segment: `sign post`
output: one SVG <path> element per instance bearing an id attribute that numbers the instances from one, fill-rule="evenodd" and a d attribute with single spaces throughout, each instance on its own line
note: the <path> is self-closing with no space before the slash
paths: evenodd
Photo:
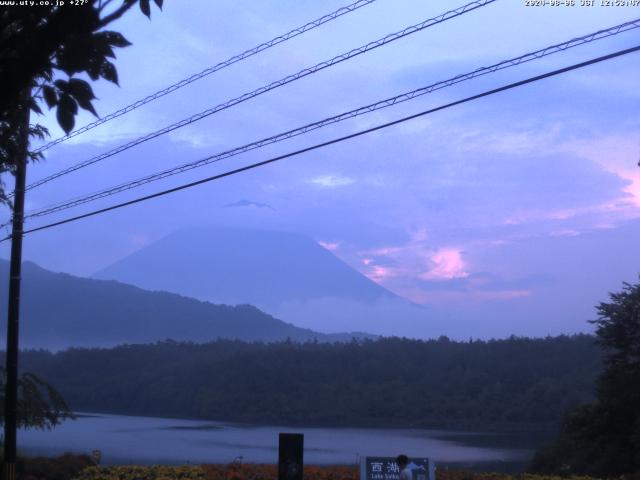
<path id="1" fill-rule="evenodd" d="M 279 433 L 279 440 L 278 476 L 278 480 L 303 480 L 303 462 L 304 440 L 303 434 L 289 433 Z"/>

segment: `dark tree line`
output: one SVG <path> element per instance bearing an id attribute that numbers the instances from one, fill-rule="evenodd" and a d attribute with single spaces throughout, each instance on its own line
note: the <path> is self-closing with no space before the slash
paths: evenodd
<path id="1" fill-rule="evenodd" d="M 396 338 L 336 344 L 287 342 L 268 344 L 221 340 L 206 344 L 179 343 L 168 341 L 151 345 L 131 345 L 108 349 L 71 349 L 63 352 L 31 351 L 22 353 L 21 366 L 52 381 L 74 411 L 111 412 L 144 415 L 171 416 L 263 423 L 345 426 L 469 426 L 548 425 L 558 421 L 566 410 L 592 399 L 593 382 L 600 367 L 600 356 L 592 336 L 581 335 L 540 339 L 518 338 L 490 341 L 453 342 L 444 337 L 437 340 L 423 341 Z"/>
<path id="2" fill-rule="evenodd" d="M 538 452 L 534 462 L 534 469 L 541 472 L 560 473 L 576 473 L 604 477 L 635 473 L 640 473 L 640 284 L 632 285 L 626 283 L 622 292 L 612 294 L 610 303 L 601 303 L 598 308 L 599 318 L 595 320 L 598 342 L 603 352 L 604 368 L 597 380 L 597 396 L 594 402 L 583 405 L 570 412 L 564 419 L 558 439 L 555 444 Z"/>

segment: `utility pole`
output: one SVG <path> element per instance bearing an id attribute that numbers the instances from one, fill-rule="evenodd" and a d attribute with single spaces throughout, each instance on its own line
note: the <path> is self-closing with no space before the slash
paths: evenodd
<path id="1" fill-rule="evenodd" d="M 31 89 L 23 91 L 20 109 L 17 113 L 18 117 L 17 144 L 18 148 L 15 165 L 15 182 L 11 244 L 7 337 L 6 360 L 6 377 L 4 415 L 4 480 L 15 480 L 16 476 L 15 468 L 16 464 L 17 424 L 19 326 L 19 318 L 21 275 L 24 208 L 30 109 L 29 104 Z"/>

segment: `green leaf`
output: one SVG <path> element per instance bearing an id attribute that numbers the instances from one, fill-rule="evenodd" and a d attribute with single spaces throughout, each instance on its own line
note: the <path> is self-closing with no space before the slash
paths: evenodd
<path id="1" fill-rule="evenodd" d="M 118 81 L 118 77 L 116 67 L 111 63 L 107 61 L 104 61 L 100 69 L 100 76 L 107 80 L 119 85 Z"/>
<path id="2" fill-rule="evenodd" d="M 47 128 L 40 124 L 35 124 L 37 125 L 30 125 L 29 130 L 29 135 L 37 138 L 41 140 L 44 140 L 49 134 L 49 132 Z"/>
<path id="3" fill-rule="evenodd" d="M 149 18 L 150 18 L 151 13 L 150 8 L 150 4 L 149 0 L 140 0 L 140 8 L 143 14 Z"/>
<path id="4" fill-rule="evenodd" d="M 91 112 L 98 118 L 98 115 L 90 101 L 95 98 L 91 86 L 86 81 L 74 78 L 69 81 L 68 91 L 74 98 L 80 107 Z"/>
<path id="5" fill-rule="evenodd" d="M 57 95 L 55 89 L 52 87 L 47 85 L 43 87 L 43 96 L 45 101 L 47 105 L 50 109 L 57 104 Z"/>
<path id="6" fill-rule="evenodd" d="M 58 51 L 56 55 L 58 68 L 65 72 L 69 76 L 79 72 L 86 71 L 90 68 L 91 62 L 95 59 L 96 53 L 93 36 L 89 33 L 82 34 L 72 35 L 69 39 Z"/>
<path id="7" fill-rule="evenodd" d="M 41 114 L 43 113 L 36 101 L 32 97 L 30 104 L 30 109 L 35 112 L 39 114 Z"/>
<path id="8" fill-rule="evenodd" d="M 62 80 L 56 80 L 54 83 L 54 84 L 60 91 L 65 92 L 66 92 L 68 87 L 68 83 L 66 81 Z"/>
<path id="9" fill-rule="evenodd" d="M 92 38 L 94 53 L 94 58 L 100 58 L 105 57 L 116 58 L 113 49 L 112 50 L 111 34 L 115 32 L 98 32 L 93 35 Z"/>
<path id="10" fill-rule="evenodd" d="M 81 101 L 77 99 L 76 99 L 79 105 L 84 109 L 91 112 L 95 117 L 99 118 L 99 116 L 96 111 L 91 102 L 92 101 Z"/>
<path id="11" fill-rule="evenodd" d="M 59 100 L 57 111 L 57 120 L 60 125 L 67 134 L 72 130 L 75 124 L 75 117 L 78 107 L 76 102 L 69 94 L 62 94 Z"/>
<path id="12" fill-rule="evenodd" d="M 96 59 L 92 59 L 86 71 L 89 76 L 93 81 L 98 80 L 101 74 L 102 64 L 104 61 L 103 59 L 102 62 L 98 62 Z"/>
<path id="13" fill-rule="evenodd" d="M 73 128 L 75 123 L 75 119 L 73 115 L 68 110 L 64 110 L 58 105 L 57 114 L 57 118 L 58 122 L 67 135 Z"/>
<path id="14" fill-rule="evenodd" d="M 91 100 L 96 98 L 89 83 L 83 80 L 75 78 L 72 78 L 68 83 L 68 87 L 67 91 L 77 99 L 81 98 L 87 100 Z"/>
<path id="15" fill-rule="evenodd" d="M 96 42 L 96 48 L 100 51 L 100 55 L 104 56 L 102 57 L 116 58 L 115 54 L 113 50 L 106 40 L 103 41 L 105 42 L 101 43 Z"/>
<path id="16" fill-rule="evenodd" d="M 105 31 L 99 33 L 105 38 L 109 45 L 120 48 L 126 47 L 132 45 L 121 33 L 113 31 Z"/>

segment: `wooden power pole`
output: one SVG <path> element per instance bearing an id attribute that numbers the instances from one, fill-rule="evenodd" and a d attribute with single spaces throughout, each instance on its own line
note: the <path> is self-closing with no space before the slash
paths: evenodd
<path id="1" fill-rule="evenodd" d="M 18 149 L 15 164 L 15 184 L 12 225 L 9 292 L 6 358 L 6 375 L 4 417 L 4 480 L 15 480 L 16 451 L 17 437 L 18 369 L 19 332 L 19 316 L 20 300 L 24 206 L 30 110 L 29 103 L 31 90 L 27 89 L 23 94 L 19 116 L 19 127 L 16 133 Z"/>

